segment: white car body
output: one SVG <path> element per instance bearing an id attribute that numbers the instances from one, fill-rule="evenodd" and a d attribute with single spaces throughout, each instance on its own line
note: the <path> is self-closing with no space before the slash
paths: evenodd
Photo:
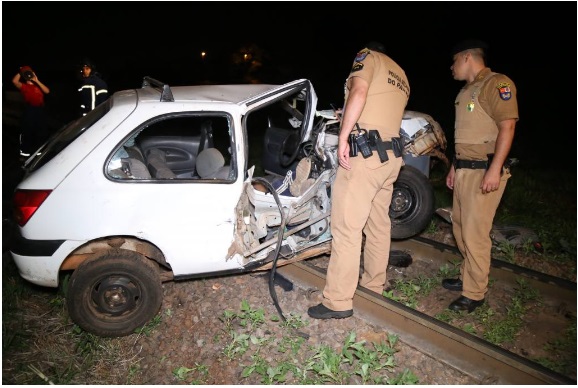
<path id="1" fill-rule="evenodd" d="M 110 153 L 132 131 L 142 123 L 156 116 L 191 111 L 220 111 L 230 115 L 236 133 L 234 145 L 237 156 L 237 177 L 243 177 L 245 161 L 243 127 L 241 120 L 247 113 L 290 91 L 310 87 L 311 124 L 315 112 L 316 96 L 308 80 L 299 80 L 283 85 L 242 85 L 171 87 L 175 102 L 159 102 L 159 93 L 150 87 L 120 92 L 114 95 L 112 107 L 103 120 L 99 121 L 42 167 L 28 175 L 19 186 L 18 190 L 48 189 L 52 192 L 27 223 L 19 228 L 21 236 L 29 240 L 64 241 L 51 256 L 28 256 L 12 251 L 13 257 L 23 278 L 35 284 L 53 287 L 58 286 L 58 274 L 65 259 L 76 250 L 91 241 L 113 236 L 132 236 L 154 243 L 163 253 L 175 276 L 186 274 L 197 274 L 241 268 L 240 259 L 227 260 L 227 253 L 234 237 L 235 209 L 244 186 L 244 179 L 240 178 L 228 184 L 201 183 L 192 181 L 175 184 L 159 184 L 152 181 L 147 184 L 132 184 L 108 179 L 103 168 Z"/>
<path id="2" fill-rule="evenodd" d="M 72 271 L 67 300 L 69 314 L 79 326 L 97 335 L 111 336 L 126 335 L 152 318 L 160 308 L 162 298 L 161 281 L 200 277 L 270 268 L 281 255 L 285 264 L 329 252 L 331 239 L 330 220 L 331 207 L 330 190 L 338 166 L 335 154 L 339 122 L 326 111 L 316 111 L 317 97 L 310 81 L 303 79 L 280 85 L 217 85 L 172 87 L 145 76 L 142 88 L 118 92 L 85 116 L 62 128 L 25 163 L 25 176 L 15 190 L 16 229 L 10 251 L 22 277 L 40 286 L 58 287 L 61 274 Z M 423 229 L 433 213 L 433 191 L 428 191 L 427 170 L 404 166 L 398 179 L 400 188 L 394 192 L 390 213 L 393 237 L 405 237 Z M 446 142 L 440 127 L 430 116 L 408 111 L 402 123 L 409 163 L 426 161 L 429 169 L 429 152 Z M 300 164 L 309 166 L 305 174 L 311 183 L 295 194 L 291 185 L 299 178 Z"/>

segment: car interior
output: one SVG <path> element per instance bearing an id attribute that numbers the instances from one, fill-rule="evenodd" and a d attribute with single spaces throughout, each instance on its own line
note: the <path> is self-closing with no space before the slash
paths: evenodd
<path id="1" fill-rule="evenodd" d="M 147 123 L 123 143 L 122 147 L 117 150 L 111 159 L 108 169 L 110 176 L 116 179 L 137 180 L 165 180 L 170 179 L 215 180 L 235 180 L 235 170 L 230 167 L 231 160 L 235 158 L 230 154 L 229 121 L 226 116 L 189 115 L 179 116 L 172 116 L 158 117 L 152 122 Z"/>
<path id="2" fill-rule="evenodd" d="M 145 123 L 134 131 L 112 155 L 107 167 L 108 174 L 112 179 L 122 181 L 167 181 L 184 180 L 222 182 L 229 182 L 237 180 L 236 157 L 231 151 L 235 140 L 231 138 L 234 134 L 230 117 L 224 112 L 198 112 L 194 113 L 171 114 L 157 117 Z M 300 149 L 301 131 L 303 116 L 295 105 L 300 100 L 293 95 L 255 110 L 247 115 L 244 123 L 248 137 L 246 141 L 248 152 L 246 170 L 255 165 L 255 176 L 263 176 L 269 180 L 285 176 L 288 170 L 294 169 L 303 155 L 299 153 Z"/>

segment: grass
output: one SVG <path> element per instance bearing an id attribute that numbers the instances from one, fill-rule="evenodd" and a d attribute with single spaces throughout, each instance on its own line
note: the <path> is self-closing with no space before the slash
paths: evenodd
<path id="1" fill-rule="evenodd" d="M 577 340 L 576 321 L 574 320 L 558 339 L 551 341 L 546 345 L 545 349 L 550 357 L 542 357 L 535 359 L 535 361 L 548 368 L 562 374 L 570 374 L 576 366 Z M 571 357 L 564 356 L 569 353 Z"/>
<path id="2" fill-rule="evenodd" d="M 293 315 L 293 323 L 284 325 L 287 332 L 280 340 L 273 338 L 262 338 L 245 342 L 244 352 L 252 347 L 251 363 L 244 367 L 241 376 L 247 378 L 254 374 L 260 376 L 261 384 L 349 384 L 359 382 L 366 384 L 416 384 L 420 382 L 412 372 L 406 369 L 400 374 L 389 376 L 386 372 L 393 372 L 395 365 L 395 345 L 399 337 L 389 334 L 387 343 L 374 343 L 368 344 L 365 340 L 357 341 L 355 332 L 350 332 L 345 339 L 341 350 L 334 349 L 326 345 L 320 345 L 308 348 L 306 352 L 300 352 L 303 348 L 304 339 L 289 331 L 296 326 L 302 327 L 307 325 L 297 317 Z M 262 354 L 270 354 L 262 348 L 263 344 L 274 344 L 281 357 L 276 358 L 274 362 L 268 362 Z M 254 338 L 253 331 L 241 333 L 231 331 L 232 344 L 236 344 L 239 337 L 248 338 Z M 231 314 L 226 313 L 228 322 Z M 239 327 L 250 329 L 248 325 Z"/>
<path id="3" fill-rule="evenodd" d="M 57 292 L 49 292 L 41 298 L 52 302 L 33 307 L 21 304 L 21 296 L 34 297 L 38 291 L 32 286 L 15 276 L 13 284 L 4 283 L 3 351 L 10 355 L 9 363 L 4 365 L 3 383 L 12 384 L 94 384 L 113 381 L 123 384 L 136 384 L 150 366 L 141 364 L 138 347 L 134 346 L 139 336 L 151 336 L 162 329 L 163 320 L 173 317 L 170 308 L 159 314 L 153 320 L 130 336 L 118 338 L 102 338 L 86 332 L 69 321 L 62 298 Z M 253 308 L 244 299 L 237 310 L 225 310 L 220 318 L 222 334 L 212 337 L 213 342 L 223 344 L 220 359 L 213 362 L 225 366 L 238 363 L 240 381 L 257 379 L 263 384 L 417 384 L 420 380 L 408 369 L 396 372 L 395 359 L 397 336 L 388 334 L 386 343 L 368 343 L 364 340 L 358 341 L 354 332 L 348 333 L 341 348 L 335 349 L 325 345 L 310 346 L 297 330 L 310 324 L 300 316 L 291 313 L 283 323 L 276 315 L 266 316 L 263 308 Z M 171 365 L 173 383 L 212 384 L 210 368 L 215 366 L 193 359 L 190 365 Z M 34 348 L 41 349 L 42 357 L 34 357 L 38 362 L 31 363 L 29 353 Z M 41 336 L 31 336 L 26 334 L 32 326 L 43 331 Z M 164 356 L 159 362 L 159 367 L 169 367 L 168 359 Z M 278 326 L 284 335 L 278 336 L 268 325 Z M 23 317 L 24 311 L 36 313 L 35 317 Z M 247 364 L 239 360 L 251 360 Z"/>
<path id="4" fill-rule="evenodd" d="M 534 289 L 530 288 L 526 280 L 519 278 L 517 280 L 518 285 L 512 298 L 510 303 L 506 308 L 507 312 L 504 317 L 499 318 L 493 314 L 487 315 L 484 309 L 475 310 L 475 314 L 481 314 L 484 328 L 483 338 L 487 341 L 494 344 L 499 345 L 513 342 L 518 332 L 524 326 L 523 318 L 526 313 L 527 306 L 527 302 L 540 299 L 539 293 Z"/>
<path id="5" fill-rule="evenodd" d="M 102 384 L 102 376 L 119 384 L 137 384 L 146 370 L 139 357 L 135 336 L 121 338 L 100 338 L 85 332 L 68 320 L 63 291 L 37 287 L 20 278 L 12 264 L 3 269 L 3 292 L 2 315 L 4 366 L 3 382 L 7 384 Z M 299 316 L 291 315 L 282 324 L 284 334 L 273 336 L 266 328 L 270 322 L 280 322 L 279 317 L 265 315 L 264 310 L 253 308 L 244 300 L 237 311 L 224 311 L 222 318 L 222 332 L 208 339 L 208 343 L 223 344 L 221 366 L 225 367 L 235 362 L 239 363 L 240 382 L 258 379 L 261 383 L 274 384 L 419 384 L 419 379 L 409 370 L 399 371 L 395 365 L 396 337 L 391 335 L 383 344 L 358 341 L 353 331 L 343 338 L 341 347 L 312 346 L 296 331 L 310 324 Z M 551 172 L 526 171 L 521 167 L 516 167 L 496 216 L 496 222 L 525 226 L 532 229 L 539 235 L 544 249 L 543 260 L 574 264 L 574 277 L 576 258 L 576 182 Z M 471 320 L 464 322 L 461 314 L 445 310 L 435 318 L 456 324 L 464 331 L 481 336 L 494 343 L 503 344 L 513 339 L 526 311 L 525 304 L 539 297 L 524 284 L 520 283 L 502 316 L 485 306 L 468 315 Z M 534 360 L 550 369 L 566 374 L 576 366 L 576 324 L 574 316 L 567 328 L 545 346 L 548 356 Z M 420 277 L 397 284 L 388 297 L 397 299 L 410 306 L 415 306 L 441 279 L 457 277 L 459 263 L 448 263 L 433 277 Z M 175 383 L 210 384 L 210 365 L 196 359 L 185 365 L 169 365 L 170 355 L 158 359 L 159 366 L 172 371 Z M 445 175 L 433 171 L 431 179 L 436 191 L 436 207 L 451 206 L 451 192 L 445 188 Z M 172 310 L 167 309 L 137 331 L 136 336 L 152 336 L 163 328 L 164 321 L 174 319 Z M 529 241 L 518 249 L 524 253 L 537 254 Z M 513 247 L 503 246 L 500 250 L 511 260 Z M 62 290 L 66 289 L 67 278 L 63 278 Z M 437 224 L 433 221 L 428 228 L 433 230 Z"/>
<path id="6" fill-rule="evenodd" d="M 494 225 L 508 225 L 524 227 L 532 230 L 537 234 L 544 249 L 543 259 L 567 263 L 576 261 L 577 215 L 576 200 L 577 186 L 576 173 L 572 176 L 566 171 L 530 169 L 522 163 L 514 166 L 500 205 L 497 210 L 494 220 Z M 447 172 L 442 164 L 437 164 L 431 171 L 430 178 L 435 194 L 436 208 L 451 207 L 452 203 L 452 193 L 445 185 L 445 177 Z M 511 259 L 511 252 L 505 254 Z M 526 245 L 527 250 L 534 248 Z"/>
<path id="7" fill-rule="evenodd" d="M 420 274 L 416 279 L 398 280 L 394 282 L 390 290 L 384 291 L 382 295 L 387 298 L 394 300 L 414 309 L 416 309 L 420 299 L 428 295 L 441 284 L 442 279 L 447 278 L 456 278 L 459 274 L 459 262 L 454 261 L 443 265 L 435 276 L 429 277 Z"/>
<path id="8" fill-rule="evenodd" d="M 516 285 L 508 303 L 503 306 L 498 303 L 499 312 L 491 308 L 488 302 L 470 314 L 463 312 L 456 312 L 446 309 L 435 315 L 435 318 L 459 328 L 464 331 L 482 338 L 495 345 L 504 347 L 519 346 L 524 347 L 524 343 L 516 345 L 517 338 L 527 324 L 527 314 L 541 308 L 542 303 L 539 291 L 531 287 L 525 278 L 516 278 Z M 443 278 L 455 278 L 459 273 L 460 260 L 443 265 L 435 276 L 426 277 L 421 274 L 415 278 L 396 280 L 390 290 L 384 292 L 383 296 L 404 304 L 409 307 L 417 309 L 422 299 L 429 295 L 434 288 L 439 287 Z M 559 338 L 550 341 L 545 348 L 549 356 L 537 358 L 535 361 L 554 371 L 568 375 L 572 375 L 572 369 L 575 365 L 576 355 L 576 316 L 569 316 L 568 326 Z M 496 282 L 491 278 L 488 286 L 490 291 Z"/>

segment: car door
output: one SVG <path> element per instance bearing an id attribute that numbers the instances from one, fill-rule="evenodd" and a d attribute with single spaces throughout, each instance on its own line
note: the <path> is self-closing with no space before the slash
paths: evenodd
<path id="1" fill-rule="evenodd" d="M 298 100 L 306 112 L 294 112 L 300 119 L 292 124 L 305 140 L 310 133 L 315 112 L 316 96 L 309 80 L 299 80 L 280 86 L 258 86 L 253 90 L 264 91 L 244 100 L 239 100 L 235 106 L 222 105 L 226 110 L 198 106 L 198 111 L 187 109 L 176 113 L 169 102 L 157 108 L 157 117 L 147 123 L 138 136 L 129 138 L 129 144 L 139 145 L 144 152 L 145 164 L 152 176 L 124 182 L 125 189 L 115 203 L 123 203 L 143 209 L 139 216 L 138 237 L 152 242 L 163 252 L 176 278 L 239 269 L 246 264 L 243 259 L 232 260 L 235 245 L 234 238 L 238 217 L 236 210 L 247 177 L 246 154 L 248 147 L 246 117 L 276 105 Z M 224 167 L 228 167 L 230 174 L 226 176 L 211 177 L 197 176 L 198 164 L 202 157 L 197 145 L 186 149 L 197 149 L 192 174 L 175 172 L 176 177 L 155 176 L 149 162 L 149 150 L 156 149 L 164 152 L 166 165 L 171 167 L 171 156 L 180 155 L 178 142 L 166 136 L 171 121 L 177 123 L 179 128 L 188 128 L 180 138 L 199 139 L 197 129 L 203 127 L 207 121 L 211 122 L 213 135 L 212 150 L 218 149 L 223 157 Z M 130 217 L 118 217 L 114 228 L 129 229 L 135 220 Z M 162 136 L 152 136 L 151 131 Z M 234 100 L 235 96 L 229 95 L 230 100 Z M 160 129 L 153 128 L 160 125 Z"/>
<path id="2" fill-rule="evenodd" d="M 281 151 L 269 146 L 267 135 L 272 127 L 273 115 L 278 121 L 275 128 L 284 127 L 280 129 L 286 132 L 297 146 L 306 142 L 310 139 L 314 123 L 317 101 L 317 97 L 310 81 L 302 79 L 281 86 L 274 90 L 244 101 L 246 109 L 242 122 L 245 148 L 244 154 L 246 158 L 245 165 L 246 176 L 245 187 L 237 208 L 236 249 L 234 253 L 244 266 L 256 260 L 260 260 L 264 257 L 253 249 L 259 245 L 259 241 L 253 237 L 259 234 L 252 230 L 253 226 L 247 219 L 249 200 L 246 194 L 246 190 L 255 177 L 271 176 L 266 164 L 280 153 L 286 153 L 285 167 L 278 166 L 286 171 L 290 165 L 296 163 L 298 147 L 294 147 L 288 152 Z M 249 257 L 250 250 L 253 255 Z"/>

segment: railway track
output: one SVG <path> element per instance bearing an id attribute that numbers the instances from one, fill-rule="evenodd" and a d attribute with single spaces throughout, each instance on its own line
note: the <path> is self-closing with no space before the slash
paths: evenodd
<path id="1" fill-rule="evenodd" d="M 354 309 L 357 316 L 400 336 L 405 343 L 436 359 L 483 384 L 577 384 L 572 378 L 562 375 L 534 362 L 416 310 L 372 292 L 359 286 L 354 297 Z M 515 283 L 516 279 L 522 277 L 546 299 L 553 299 L 576 317 L 576 284 L 571 282 L 497 260 L 492 260 L 491 278 L 501 282 Z M 428 260 L 440 265 L 460 259 L 459 253 L 455 247 L 422 238 L 400 241 L 392 241 L 391 249 L 404 251 L 410 253 L 413 260 Z M 322 290 L 325 284 L 326 269 L 304 261 L 276 268 L 278 273 L 304 288 L 308 288 Z"/>

